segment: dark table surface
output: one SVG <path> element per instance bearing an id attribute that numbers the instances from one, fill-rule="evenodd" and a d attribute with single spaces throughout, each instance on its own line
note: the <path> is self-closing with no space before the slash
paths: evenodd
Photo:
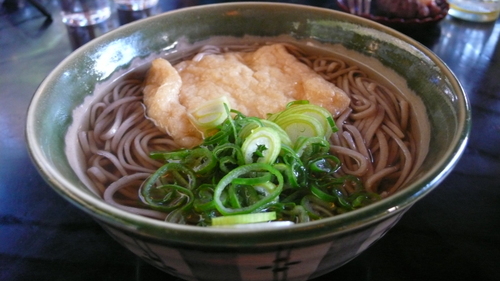
<path id="1" fill-rule="evenodd" d="M 80 45 L 128 21 L 124 15 L 115 13 L 110 20 L 92 29 L 68 29 L 61 22 L 57 0 L 38 0 L 53 16 L 52 22 L 27 0 L 1 0 L 0 18 L 0 280 L 178 280 L 144 263 L 113 240 L 88 216 L 57 195 L 42 179 L 29 158 L 24 138 L 25 114 L 31 98 L 40 83 L 54 67 Z M 457 20 L 448 16 L 436 26 L 415 32 L 405 31 L 437 54 L 454 71 L 471 100 L 473 124 L 470 139 L 464 155 L 452 173 L 431 193 L 412 207 L 392 230 L 365 252 L 346 265 L 315 280 L 500 280 L 500 121 L 500 48 L 498 44 L 500 22 L 478 24 Z M 159 12 L 195 5 L 228 1 L 160 0 Z M 278 1 L 318 6 L 335 9 L 335 1 Z"/>

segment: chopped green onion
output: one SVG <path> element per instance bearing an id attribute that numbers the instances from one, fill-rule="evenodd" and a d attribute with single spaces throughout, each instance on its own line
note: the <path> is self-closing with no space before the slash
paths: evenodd
<path id="1" fill-rule="evenodd" d="M 286 187 L 293 188 L 299 188 L 300 186 L 299 182 L 298 181 L 298 176 L 299 176 L 296 170 L 294 170 L 294 166 L 283 164 L 285 163 L 279 163 L 274 165 L 274 167 L 280 171 L 283 175 L 285 179 L 286 185 Z"/>
<path id="2" fill-rule="evenodd" d="M 161 167 L 153 174 L 148 178 L 141 188 L 145 192 L 152 188 L 160 179 L 162 183 L 167 184 L 182 184 L 189 189 L 193 189 L 196 185 L 196 178 L 195 174 L 192 170 L 181 164 L 177 163 L 167 163 Z"/>
<path id="3" fill-rule="evenodd" d="M 281 119 L 285 118 L 289 115 L 293 114 L 306 115 L 316 119 L 322 126 L 324 130 L 324 137 L 328 139 L 331 136 L 332 132 L 336 132 L 337 130 L 332 114 L 326 109 L 320 106 L 315 105 L 311 104 L 307 101 L 295 101 L 289 103 L 284 111 L 272 115 L 268 117 L 268 120 L 275 122 L 279 124 Z"/>
<path id="4" fill-rule="evenodd" d="M 292 142 L 289 136 L 280 126 L 273 122 L 268 120 L 262 119 L 261 121 L 264 127 L 268 127 L 273 129 L 279 135 L 281 142 L 282 143 L 288 145 L 292 145 Z"/>
<path id="5" fill-rule="evenodd" d="M 307 100 L 297 100 L 289 102 L 286 106 L 287 109 L 291 107 L 291 106 L 298 105 L 302 105 L 309 104 L 311 103 Z"/>
<path id="6" fill-rule="evenodd" d="M 288 134 L 293 144 L 300 137 L 325 137 L 325 129 L 323 125 L 316 119 L 308 115 L 300 114 L 289 114 L 281 116 L 273 122 L 277 124 Z"/>
<path id="7" fill-rule="evenodd" d="M 189 154 L 180 162 L 191 168 L 195 172 L 201 174 L 205 174 L 211 171 L 217 164 L 216 158 L 210 150 L 204 147 L 199 147 L 192 150 L 189 150 Z"/>
<path id="8" fill-rule="evenodd" d="M 336 157 L 332 155 L 327 155 L 325 154 L 309 160 L 308 164 L 309 166 L 309 170 L 314 173 L 331 173 L 337 171 L 340 167 L 340 160 Z"/>
<path id="9" fill-rule="evenodd" d="M 215 209 L 215 204 L 213 200 L 213 196 L 215 185 L 211 184 L 202 184 L 192 193 L 196 196 L 195 197 L 193 204 L 194 209 L 198 212 L 204 212 Z"/>
<path id="10" fill-rule="evenodd" d="M 188 189 L 177 185 L 170 185 L 163 185 L 145 190 L 142 197 L 145 202 L 154 209 L 162 211 L 170 211 L 181 207 L 184 209 L 188 208 L 192 203 L 194 197 L 192 192 Z"/>
<path id="11" fill-rule="evenodd" d="M 335 202 L 337 201 L 337 197 L 329 194 L 326 192 L 320 189 L 318 186 L 314 185 L 311 188 L 311 193 L 320 199 L 324 201 L 331 202 Z"/>
<path id="12" fill-rule="evenodd" d="M 330 153 L 329 135 L 336 130 L 334 119 L 327 110 L 306 101 L 295 101 L 288 104 L 285 110 L 271 115 L 266 119 L 246 116 L 234 109 L 230 110 L 224 99 L 219 99 L 202 106 L 192 113 L 205 136 L 203 143 L 195 148 L 166 152 L 156 151 L 151 153 L 151 158 L 166 162 L 144 182 L 139 191 L 141 201 L 153 209 L 168 213 L 166 221 L 204 226 L 230 223 L 234 227 L 240 224 L 273 220 L 295 222 L 306 222 L 340 214 L 365 206 L 381 199 L 378 194 L 366 192 L 359 178 L 352 176 L 339 177 L 336 173 L 341 164 L 339 159 Z M 256 220 L 262 214 L 274 214 L 272 219 Z M 252 218 L 244 220 L 237 219 L 240 215 L 245 218 Z M 222 112 L 226 115 L 225 119 L 220 119 Z M 354 190 L 351 194 L 346 190 Z"/>
<path id="13" fill-rule="evenodd" d="M 315 219 L 319 219 L 323 217 L 328 217 L 333 215 L 332 211 L 337 207 L 333 203 L 325 201 L 321 199 L 312 195 L 307 195 L 302 198 L 301 202 L 301 206 L 306 210 L 310 217 L 314 218 Z"/>
<path id="14" fill-rule="evenodd" d="M 192 111 L 187 114 L 191 122 L 199 129 L 203 132 L 215 128 L 224 122 L 228 117 L 225 105 L 228 106 L 229 104 L 227 97 L 223 96 L 213 100 L 208 101 Z"/>
<path id="15" fill-rule="evenodd" d="M 337 131 L 335 126 L 335 122 L 330 122 L 334 120 L 333 119 L 332 114 L 326 109 L 320 106 L 315 105 L 311 104 L 302 104 L 298 105 L 295 105 L 288 107 L 284 114 L 302 114 L 310 116 L 314 118 L 321 123 L 325 131 L 325 136 L 327 139 L 331 136 L 332 132 Z"/>
<path id="16" fill-rule="evenodd" d="M 267 127 L 260 127 L 253 130 L 251 134 L 247 137 L 243 143 L 242 148 L 243 156 L 244 154 L 245 163 L 249 164 L 254 162 L 261 163 L 266 163 L 270 164 L 274 162 L 278 156 L 280 152 L 281 146 L 280 138 L 278 134 L 275 130 Z"/>
<path id="17" fill-rule="evenodd" d="M 271 221 L 276 219 L 276 212 L 264 212 L 260 213 L 245 214 L 225 216 L 212 218 L 212 226 L 220 226 L 229 225 L 242 224 L 257 223 L 262 222 Z"/>
<path id="18" fill-rule="evenodd" d="M 265 183 L 271 181 L 272 177 L 272 174 L 267 172 L 263 172 L 265 173 L 257 173 L 250 175 L 253 177 L 243 178 L 235 178 L 232 180 L 232 184 L 243 185 L 255 185 Z"/>
<path id="19" fill-rule="evenodd" d="M 294 150 L 301 159 L 308 158 L 318 155 L 318 154 L 323 155 L 328 152 L 330 147 L 330 143 L 326 139 L 319 137 L 304 137 L 300 136 L 295 143 Z"/>
<path id="20" fill-rule="evenodd" d="M 252 163 L 236 168 L 223 177 L 216 186 L 214 194 L 214 199 L 217 210 L 223 215 L 228 215 L 249 213 L 263 208 L 274 200 L 281 192 L 283 185 L 283 176 L 278 170 L 267 164 L 261 163 Z M 278 183 L 275 189 L 269 194 L 263 197 L 254 204 L 233 208 L 224 205 L 221 199 L 222 193 L 230 186 L 232 181 L 236 178 L 247 175 L 252 172 L 261 172 L 263 171 L 267 171 L 274 175 Z"/>
<path id="21" fill-rule="evenodd" d="M 156 160 L 171 161 L 176 161 L 184 159 L 189 155 L 190 151 L 186 149 L 182 149 L 180 150 L 170 152 L 156 151 L 151 152 L 150 155 L 151 158 Z"/>

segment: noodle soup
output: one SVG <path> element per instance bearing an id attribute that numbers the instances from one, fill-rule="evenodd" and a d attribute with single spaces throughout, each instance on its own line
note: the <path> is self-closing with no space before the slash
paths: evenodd
<path id="1" fill-rule="evenodd" d="M 330 194 L 338 197 L 333 204 L 315 203 L 316 199 L 307 201 L 308 208 L 299 210 L 300 215 L 290 215 L 305 200 L 285 201 L 295 204 L 277 207 L 275 200 L 258 210 L 263 212 L 280 209 L 287 215 L 279 216 L 277 220 L 298 223 L 338 215 L 358 208 L 341 206 L 343 199 L 361 191 L 356 188 L 358 180 L 364 194 L 376 195 L 380 200 L 392 195 L 413 178 L 426 155 L 429 141 L 429 126 L 426 118 L 425 108 L 419 98 L 407 88 L 403 80 L 374 60 L 346 50 L 339 46 L 327 46 L 311 42 L 285 42 L 289 53 L 322 77 L 342 90 L 350 99 L 350 106 L 335 117 L 336 132 L 329 136 L 329 153 L 339 159 L 340 167 L 331 173 L 334 177 L 354 179 L 346 181 L 337 189 L 326 188 Z M 76 140 L 68 140 L 69 150 L 78 150 L 84 161 L 73 165 L 78 174 L 91 190 L 110 204 L 124 210 L 156 219 L 195 225 L 206 225 L 212 218 L 220 215 L 217 209 L 210 209 L 203 215 L 196 211 L 175 209 L 171 211 L 164 211 L 149 207 L 141 196 L 140 187 L 166 162 L 150 157 L 152 151 L 173 151 L 179 148 L 177 143 L 160 129 L 147 116 L 143 101 L 144 77 L 150 65 L 146 64 L 119 78 L 112 86 L 93 97 L 88 111 L 76 116 L 77 124 L 67 133 L 78 135 Z M 173 65 L 185 59 L 191 59 L 208 50 L 212 54 L 221 54 L 229 52 L 251 52 L 265 43 L 236 45 L 232 44 L 215 45 L 209 44 L 181 54 L 177 52 L 164 56 Z M 284 189 L 278 201 L 295 195 L 295 190 Z M 310 186 L 302 186 L 305 191 L 299 196 L 313 196 Z M 312 217 L 311 213 L 322 215 Z"/>

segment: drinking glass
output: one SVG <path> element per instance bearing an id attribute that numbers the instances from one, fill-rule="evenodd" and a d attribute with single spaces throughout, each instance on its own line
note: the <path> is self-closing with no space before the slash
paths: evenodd
<path id="1" fill-rule="evenodd" d="M 479 22 L 488 22 L 495 21 L 499 17 L 500 11 L 500 0 L 448 0 L 450 7 L 448 12 L 451 16 L 462 19 L 470 21 Z"/>
<path id="2" fill-rule="evenodd" d="M 110 4 L 109 0 L 59 0 L 61 5 L 61 10 L 62 20 L 66 25 L 71 26 L 87 26 L 97 24 L 102 22 L 106 20 L 110 17 L 111 13 Z"/>
<path id="3" fill-rule="evenodd" d="M 158 2 L 158 0 L 114 0 L 117 9 L 120 10 L 138 11 L 145 10 L 152 8 L 156 6 Z"/>

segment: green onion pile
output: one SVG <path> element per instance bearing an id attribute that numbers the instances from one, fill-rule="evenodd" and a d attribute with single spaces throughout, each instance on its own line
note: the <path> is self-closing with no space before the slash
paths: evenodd
<path id="1" fill-rule="evenodd" d="M 337 176 L 340 165 L 339 159 L 330 153 L 329 137 L 337 130 L 332 115 L 324 108 L 301 101 L 292 102 L 281 112 L 269 115 L 267 119 L 248 117 L 237 111 L 229 108 L 227 100 L 221 98 L 204 105 L 192 113 L 190 117 L 192 121 L 206 136 L 202 144 L 191 149 L 182 149 L 170 152 L 152 152 L 150 157 L 166 162 L 144 182 L 139 191 L 142 202 L 153 209 L 168 213 L 165 221 L 177 223 L 204 226 L 223 226 L 275 221 L 289 221 L 296 224 L 333 216 L 363 207 L 380 199 L 379 195 L 365 191 L 359 179 L 353 176 Z M 345 190 L 355 190 L 351 194 Z"/>

